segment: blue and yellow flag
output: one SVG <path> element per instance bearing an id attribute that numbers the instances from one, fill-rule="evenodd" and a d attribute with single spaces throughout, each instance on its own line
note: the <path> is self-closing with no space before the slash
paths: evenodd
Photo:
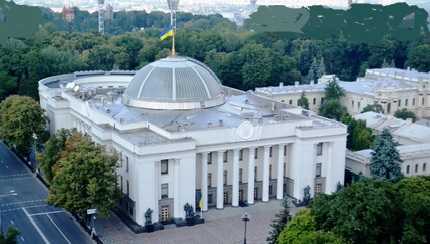
<path id="1" fill-rule="evenodd" d="M 172 37 L 174 33 L 173 30 L 173 29 L 169 31 L 164 34 L 160 37 L 160 40 L 163 41 L 167 39 L 168 38 Z"/>

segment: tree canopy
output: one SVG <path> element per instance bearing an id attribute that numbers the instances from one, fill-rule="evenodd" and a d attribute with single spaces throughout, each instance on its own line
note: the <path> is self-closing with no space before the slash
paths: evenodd
<path id="1" fill-rule="evenodd" d="M 17 229 L 10 227 L 5 234 L 0 232 L 0 244 L 17 244 L 17 237 L 18 237 L 20 233 Z"/>
<path id="2" fill-rule="evenodd" d="M 26 157 L 30 151 L 31 147 L 35 141 L 34 135 L 40 138 L 45 130 L 46 122 L 43 112 L 38 103 L 29 97 L 21 96 L 11 96 L 0 103 L 0 137 L 8 144 L 16 148 L 19 153 Z"/>
<path id="3" fill-rule="evenodd" d="M 396 147 L 398 144 L 394 139 L 391 134 L 389 130 L 385 128 L 380 135 L 377 136 L 374 143 L 370 166 L 371 176 L 381 179 L 393 180 L 397 179 L 402 176 L 401 171 L 401 167 L 400 165 L 402 162 L 400 155 Z"/>
<path id="4" fill-rule="evenodd" d="M 60 157 L 55 166 L 54 176 L 50 186 L 48 199 L 49 203 L 62 207 L 71 212 L 83 217 L 87 214 L 85 210 L 95 208 L 104 216 L 109 215 L 109 210 L 115 205 L 118 196 L 117 192 L 115 171 L 117 166 L 117 158 L 106 153 L 102 147 L 92 142 L 89 137 L 73 132 L 68 138 L 65 143 L 65 147 L 61 152 Z"/>
<path id="5" fill-rule="evenodd" d="M 297 105 L 305 109 L 309 109 L 309 101 L 305 94 L 305 92 L 303 92 L 297 102 L 299 104 Z"/>
<path id="6" fill-rule="evenodd" d="M 384 113 L 384 109 L 383 109 L 382 105 L 381 105 L 377 103 L 373 103 L 375 104 L 365 106 L 362 111 L 362 113 L 369 112 Z"/>
<path id="7" fill-rule="evenodd" d="M 357 151 L 371 148 L 373 144 L 374 138 L 373 133 L 371 129 L 366 127 L 366 122 L 362 120 L 355 120 L 351 115 L 347 115 L 342 118 L 342 122 L 348 126 L 347 148 L 353 151 Z"/>
<path id="8" fill-rule="evenodd" d="M 410 119 L 414 122 L 416 121 L 416 117 L 415 113 L 411 111 L 406 109 L 407 108 L 402 108 L 404 109 L 398 110 L 396 111 L 394 115 L 396 118 L 400 118 L 406 120 L 406 119 Z"/>

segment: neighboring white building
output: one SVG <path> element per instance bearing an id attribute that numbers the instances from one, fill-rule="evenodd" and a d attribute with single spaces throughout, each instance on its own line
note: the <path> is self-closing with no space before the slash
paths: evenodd
<path id="1" fill-rule="evenodd" d="M 430 127 L 414 123 L 410 120 L 405 120 L 388 115 L 381 114 L 373 112 L 367 112 L 363 113 L 354 115 L 354 119 L 364 120 L 367 127 L 373 130 L 378 134 L 385 128 L 389 129 L 391 133 L 398 143 L 402 145 L 423 144 L 430 143 Z"/>
<path id="2" fill-rule="evenodd" d="M 376 103 L 382 105 L 385 114 L 394 114 L 397 110 L 405 108 L 416 113 L 418 117 L 430 117 L 430 74 L 420 72 L 413 70 L 406 70 L 394 68 L 382 68 L 380 69 L 367 69 L 365 77 L 359 78 L 354 82 L 339 81 L 335 76 L 325 76 L 316 84 L 310 84 L 300 85 L 297 83 L 291 86 L 285 86 L 281 83 L 278 87 L 272 87 L 256 88 L 255 92 L 260 95 L 282 102 L 293 105 L 296 105 L 302 94 L 304 92 L 309 101 L 310 110 L 317 112 L 324 99 L 325 93 L 325 88 L 329 80 L 337 79 L 338 84 L 345 90 L 346 95 L 341 101 L 351 115 L 362 113 L 363 108 Z"/>
<path id="3" fill-rule="evenodd" d="M 401 158 L 403 162 L 401 166 L 401 171 L 404 176 L 430 176 L 430 144 L 414 144 L 412 145 L 403 145 L 397 147 Z M 371 158 L 371 154 L 373 150 L 368 149 L 366 150 L 358 151 L 354 152 L 348 151 L 346 160 L 347 170 L 348 170 L 357 175 L 361 175 L 367 177 L 371 177 L 369 165 Z"/>
<path id="4" fill-rule="evenodd" d="M 346 135 L 346 127 L 338 122 L 317 116 L 311 112 L 257 96 L 251 92 L 246 93 L 223 86 L 215 75 L 207 66 L 193 59 L 180 57 L 169 57 L 150 64 L 138 71 L 97 71 L 83 72 L 47 78 L 39 82 L 40 102 L 49 119 L 51 133 L 63 128 L 69 129 L 74 128 L 91 136 L 94 141 L 105 146 L 108 151 L 117 152 L 120 156 L 118 182 L 126 200 L 124 205 L 130 216 L 140 225 L 145 225 L 144 213 L 149 208 L 153 210 L 153 222 L 165 221 L 171 218 L 184 218 L 183 206 L 187 203 L 196 206 L 202 196 L 204 211 L 213 206 L 221 210 L 226 205 L 238 206 L 240 201 L 252 204 L 256 201 L 268 201 L 273 198 L 282 199 L 286 194 L 301 200 L 305 186 L 311 186 L 311 194 L 318 192 L 330 193 L 336 191 L 336 184 L 344 182 Z"/>

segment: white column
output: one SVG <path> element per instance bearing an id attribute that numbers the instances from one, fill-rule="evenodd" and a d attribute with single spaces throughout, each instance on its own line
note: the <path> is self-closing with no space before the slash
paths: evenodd
<path id="1" fill-rule="evenodd" d="M 323 162 L 328 164 L 326 182 L 326 193 L 331 193 L 336 191 L 337 185 L 340 182 L 342 185 L 344 182 L 345 160 L 346 148 L 346 138 L 343 138 L 327 143 L 329 146 L 328 154 L 329 158 L 328 162 Z"/>
<path id="2" fill-rule="evenodd" d="M 217 201 L 216 208 L 219 209 L 223 209 L 224 194 L 224 190 L 223 185 L 224 184 L 223 179 L 223 172 L 224 174 L 223 165 L 223 157 L 224 151 L 218 151 L 217 154 Z"/>
<path id="3" fill-rule="evenodd" d="M 174 166 L 173 164 L 174 170 L 174 188 L 173 186 L 174 193 L 173 191 L 174 199 L 174 217 L 180 218 L 178 217 L 182 216 L 182 213 L 183 209 L 182 208 L 180 205 L 181 201 L 180 196 L 180 162 L 177 158 L 175 161 L 174 159 Z"/>
<path id="4" fill-rule="evenodd" d="M 270 146 L 264 146 L 263 168 L 263 173 L 262 196 L 262 200 L 263 202 L 267 202 L 269 199 L 269 154 Z"/>
<path id="5" fill-rule="evenodd" d="M 294 197 L 300 200 L 303 199 L 303 193 L 306 186 L 311 186 L 311 192 L 312 194 L 315 175 L 315 156 L 316 152 L 314 143 L 309 141 L 305 141 L 298 138 L 295 143 L 291 145 L 291 149 L 292 159 L 290 165 L 291 176 L 294 181 L 294 185 L 293 196 Z"/>
<path id="6" fill-rule="evenodd" d="M 203 152 L 202 155 L 202 163 L 201 182 L 201 188 L 202 206 L 202 211 L 207 211 L 208 209 L 208 198 L 207 200 L 208 192 L 208 154 L 207 152 Z"/>
<path id="7" fill-rule="evenodd" d="M 285 145 L 280 143 L 278 151 L 277 171 L 277 199 L 283 199 L 283 195 L 284 177 L 284 163 L 285 165 L 284 159 Z"/>
<path id="8" fill-rule="evenodd" d="M 247 182 L 248 184 L 247 199 L 247 203 L 249 204 L 253 204 L 254 202 L 254 183 L 255 177 L 254 173 L 255 163 L 255 149 L 254 147 L 250 147 L 249 149 L 249 153 L 248 160 L 249 160 L 248 165 L 248 178 Z"/>
<path id="9" fill-rule="evenodd" d="M 233 207 L 237 207 L 239 204 L 239 149 L 234 149 L 233 152 L 233 170 L 232 179 L 233 177 L 232 184 L 232 205 Z"/>

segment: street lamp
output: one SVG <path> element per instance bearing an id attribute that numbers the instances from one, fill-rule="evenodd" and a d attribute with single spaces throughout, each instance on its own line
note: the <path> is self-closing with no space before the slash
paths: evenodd
<path id="1" fill-rule="evenodd" d="M 244 239 L 243 244 L 246 244 L 246 240 L 247 228 L 247 222 L 251 221 L 250 220 L 250 219 L 247 213 L 246 212 L 242 215 L 241 219 L 244 223 Z"/>

